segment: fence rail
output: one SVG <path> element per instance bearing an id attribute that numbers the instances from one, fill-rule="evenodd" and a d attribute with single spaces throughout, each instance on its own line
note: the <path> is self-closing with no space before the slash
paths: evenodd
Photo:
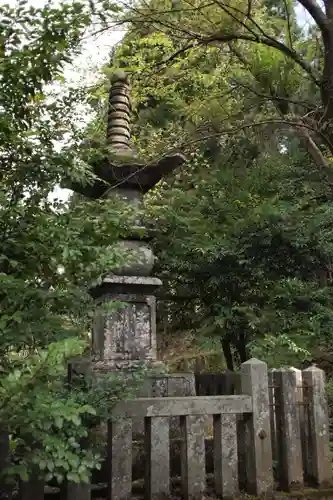
<path id="1" fill-rule="evenodd" d="M 225 498 L 234 498 L 244 489 L 248 494 L 259 495 L 270 493 L 275 487 L 285 490 L 300 488 L 307 482 L 320 487 L 330 485 L 332 477 L 332 467 L 329 444 L 328 414 L 325 393 L 324 372 L 315 367 L 302 371 L 293 368 L 267 371 L 266 363 L 253 359 L 242 365 L 239 374 L 219 374 L 225 379 L 219 390 L 238 392 L 242 394 L 172 398 L 141 398 L 120 403 L 115 407 L 112 421 L 108 423 L 107 452 L 108 500 L 130 500 L 132 496 L 133 436 L 134 422 L 138 419 L 144 420 L 145 474 L 145 495 L 148 500 L 156 500 L 170 496 L 171 473 L 170 466 L 170 428 L 175 417 L 179 417 L 180 427 L 181 483 L 182 492 L 185 499 L 201 499 L 206 489 L 205 423 L 209 414 L 213 424 L 213 470 L 215 495 Z M 63 500 L 91 500 L 92 485 L 67 484 L 62 493 Z M 20 486 L 21 500 L 45 500 L 42 482 L 32 479 Z"/>

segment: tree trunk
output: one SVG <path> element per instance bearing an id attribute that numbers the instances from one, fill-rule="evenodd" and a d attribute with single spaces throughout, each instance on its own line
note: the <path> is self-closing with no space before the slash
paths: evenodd
<path id="1" fill-rule="evenodd" d="M 222 346 L 223 352 L 227 366 L 227 370 L 234 371 L 234 365 L 232 353 L 231 348 L 231 344 L 228 338 L 223 337 L 219 340 L 221 340 L 221 344 Z"/>
<path id="2" fill-rule="evenodd" d="M 248 354 L 246 338 L 246 336 L 243 332 L 238 335 L 238 339 L 235 346 L 239 355 L 240 361 L 242 363 L 246 362 L 249 358 Z"/>
<path id="3" fill-rule="evenodd" d="M 333 105 L 333 31 L 332 20 L 325 28 L 323 33 L 324 53 L 324 66 L 321 87 L 321 97 L 324 108 L 323 112 L 322 125 L 326 128 L 325 132 L 330 138 L 332 135 Z M 331 151 L 333 154 L 333 143 Z"/>

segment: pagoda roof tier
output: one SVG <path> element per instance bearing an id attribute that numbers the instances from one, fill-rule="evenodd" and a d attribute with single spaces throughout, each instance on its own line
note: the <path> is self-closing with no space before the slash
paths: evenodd
<path id="1" fill-rule="evenodd" d="M 93 166 L 93 170 L 98 179 L 91 185 L 83 185 L 76 183 L 71 185 L 71 189 L 90 198 L 97 199 L 104 195 L 110 188 L 118 188 L 124 190 L 133 190 L 142 192 L 144 194 L 154 187 L 158 182 L 183 164 L 186 160 L 184 154 L 177 153 L 172 155 L 166 156 L 155 162 L 149 164 L 133 160 L 125 162 L 120 164 L 107 159 L 101 161 Z"/>

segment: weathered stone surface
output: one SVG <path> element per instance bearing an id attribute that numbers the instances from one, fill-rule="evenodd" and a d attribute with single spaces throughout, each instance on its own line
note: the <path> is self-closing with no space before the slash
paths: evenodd
<path id="1" fill-rule="evenodd" d="M 214 477 L 216 494 L 225 498 L 232 498 L 239 493 L 238 474 L 237 432 L 236 423 L 236 415 L 214 415 Z"/>
<path id="2" fill-rule="evenodd" d="M 130 276 L 118 276 L 114 275 L 116 276 L 111 276 L 104 279 L 103 282 L 107 284 L 116 285 L 125 285 L 145 287 L 147 286 L 157 287 L 162 285 L 162 281 L 160 279 L 152 277 Z"/>
<path id="3" fill-rule="evenodd" d="M 108 485 L 109 493 L 109 497 L 113 500 L 131 500 L 132 484 L 132 428 L 131 419 L 128 419 L 123 416 L 123 417 L 109 423 L 108 434 L 108 453 L 109 461 L 108 465 L 109 471 Z"/>
<path id="4" fill-rule="evenodd" d="M 303 387 L 303 378 L 302 371 L 294 368 L 290 369 L 294 370 L 296 381 L 296 399 L 297 411 L 300 428 L 301 451 L 302 455 L 303 476 L 303 480 L 307 483 L 307 467 L 308 459 L 307 459 L 309 451 L 308 449 L 309 441 L 308 435 L 309 431 L 308 427 L 306 424 L 308 420 L 307 417 L 307 406 L 305 403 Z"/>
<path id="5" fill-rule="evenodd" d="M 138 212 L 142 209 L 143 201 L 143 195 L 140 191 L 123 189 L 120 185 L 118 188 L 115 188 L 110 191 L 109 196 L 111 198 L 121 199 L 124 202 L 128 203 L 128 205 Z M 140 215 L 135 219 L 134 223 L 142 229 L 146 229 L 142 226 L 142 222 Z"/>
<path id="6" fill-rule="evenodd" d="M 300 425 L 296 402 L 297 384 L 297 373 L 301 371 L 294 368 L 290 369 L 283 369 L 275 370 L 274 375 L 275 385 L 279 387 L 276 393 L 276 412 L 277 434 L 277 451 L 279 467 L 279 478 L 280 487 L 284 490 L 289 490 L 296 487 L 300 488 L 303 484 L 303 474 L 302 451 L 300 435 Z"/>
<path id="7" fill-rule="evenodd" d="M 170 462 L 169 439 L 169 419 L 161 417 L 145 418 L 145 439 L 146 461 L 146 471 L 145 478 L 146 496 L 147 500 L 158 500 L 164 496 L 168 496 L 170 492 Z"/>
<path id="8" fill-rule="evenodd" d="M 113 273 L 117 275 L 132 276 L 136 277 L 149 275 L 152 271 L 155 262 L 155 258 L 151 248 L 146 243 L 139 241 L 124 240 L 114 245 L 114 248 L 128 256 L 128 263 L 118 268 L 113 268 Z"/>
<path id="9" fill-rule="evenodd" d="M 156 361 L 156 300 L 153 294 L 156 288 L 161 285 L 161 281 L 155 278 L 132 276 L 119 276 L 113 275 L 104 279 L 102 286 L 95 292 L 101 303 L 116 301 L 123 302 L 125 306 L 113 312 L 97 314 L 94 321 L 92 338 L 94 367 L 98 370 L 105 371 L 111 371 L 115 369 L 121 369 L 130 367 L 131 363 L 144 362 L 148 363 Z"/>
<path id="10" fill-rule="evenodd" d="M 267 364 L 256 359 L 252 359 L 242 364 L 241 369 L 241 377 L 242 393 L 252 397 L 252 412 L 245 422 L 246 456 L 247 486 L 247 493 L 258 495 L 269 493 L 273 487 L 272 456 L 269 409 L 268 386 L 268 381 Z"/>
<path id="11" fill-rule="evenodd" d="M 325 392 L 325 381 L 324 372 L 318 368 L 313 366 L 303 371 L 303 383 L 307 386 L 306 390 L 307 408 L 309 423 L 309 440 L 307 473 L 310 479 L 319 486 L 324 486 L 331 483 L 332 479 L 332 468 L 329 444 L 329 426 L 327 400 Z"/>
<path id="12" fill-rule="evenodd" d="M 104 297 L 104 300 L 118 300 L 126 304 L 124 307 L 108 314 L 100 315 L 95 318 L 93 330 L 93 348 L 94 364 L 96 369 L 108 369 L 121 368 L 121 362 L 138 361 L 152 361 L 156 360 L 156 323 L 155 296 L 145 296 L 116 294 L 111 297 L 109 295 Z"/>
<path id="13" fill-rule="evenodd" d="M 112 78 L 112 83 L 109 94 L 109 114 L 107 130 L 107 142 L 116 149 L 119 145 L 122 149 L 128 142 L 130 137 L 129 124 L 129 119 L 131 106 L 130 101 L 130 89 L 128 79 L 119 74 L 115 73 Z M 114 116 L 113 112 L 121 112 L 127 115 L 128 119 L 124 120 Z"/>
<path id="14" fill-rule="evenodd" d="M 165 373 L 161 374 L 149 375 L 145 380 L 142 387 L 138 393 L 138 397 L 143 398 L 168 397 L 176 397 L 195 396 L 195 378 L 193 373 L 173 374 L 168 374 Z M 133 435 L 136 439 L 143 438 L 144 430 L 144 421 L 142 417 L 133 419 Z M 170 417 L 169 421 L 171 437 L 180 437 L 180 426 L 179 417 Z"/>
<path id="15" fill-rule="evenodd" d="M 108 133 L 109 133 L 110 145 L 114 146 L 118 143 L 113 139 L 116 137 L 122 136 L 125 140 L 126 137 L 128 141 L 130 137 L 130 132 L 126 126 L 126 128 L 122 127 L 117 127 L 113 122 Z M 124 102 L 123 99 L 122 102 Z"/>
<path id="16" fill-rule="evenodd" d="M 182 438 L 181 443 L 181 465 L 182 469 L 181 473 L 183 494 L 185 499 L 201 499 L 206 487 L 205 454 L 205 450 L 204 435 L 202 427 L 203 422 L 203 418 L 199 416 L 183 416 L 180 421 L 181 425 Z"/>
<path id="17" fill-rule="evenodd" d="M 252 398 L 246 395 L 241 396 L 225 396 L 191 397 L 179 398 L 175 397 L 169 398 L 142 398 L 135 400 L 128 400 L 123 402 L 119 402 L 114 408 L 113 413 L 116 416 L 126 415 L 132 417 L 173 416 L 199 415 L 204 416 L 207 414 L 219 414 L 224 413 L 228 414 L 245 413 L 250 413 L 252 410 Z M 258 404 L 259 408 L 256 412 L 258 422 L 256 423 L 257 433 L 263 428 L 270 440 L 269 418 L 267 409 L 268 426 L 263 414 L 263 407 Z M 268 406 L 268 397 L 266 393 L 267 399 L 267 408 Z M 271 444 L 268 449 L 271 450 Z"/>
<path id="18" fill-rule="evenodd" d="M 194 374 L 188 373 L 175 373 L 171 374 L 165 374 L 158 376 L 151 377 L 152 385 L 151 397 L 183 397 L 194 396 L 196 395 L 195 388 L 195 379 Z M 171 437 L 180 437 L 180 424 L 179 417 L 170 417 L 170 433 Z"/>
<path id="19" fill-rule="evenodd" d="M 118 116 L 114 113 L 110 113 L 108 118 L 111 126 L 115 128 L 119 127 L 127 129 L 129 132 L 130 127 L 129 122 L 129 117 L 127 117 L 123 118 Z M 125 113 L 122 114 L 126 115 Z"/>
<path id="20" fill-rule="evenodd" d="M 151 377 L 152 389 L 152 397 L 177 397 L 194 396 L 196 395 L 195 388 L 195 378 L 193 373 L 172 373 L 168 374 L 155 375 Z"/>

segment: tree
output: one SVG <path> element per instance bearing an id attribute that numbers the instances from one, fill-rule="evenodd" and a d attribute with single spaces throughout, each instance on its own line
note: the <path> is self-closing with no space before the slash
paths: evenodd
<path id="1" fill-rule="evenodd" d="M 219 339 L 229 368 L 234 369 L 235 363 L 245 361 L 254 354 L 274 366 L 289 364 L 298 365 L 317 351 L 331 346 L 332 290 L 325 278 L 318 270 L 325 268 L 332 259 L 331 204 L 332 196 L 329 189 L 323 190 L 322 183 L 324 175 L 310 170 L 305 156 L 298 154 L 293 157 L 279 153 L 262 155 L 244 166 L 245 146 L 241 150 L 238 143 L 231 152 L 205 168 L 203 156 L 192 155 L 191 172 L 181 172 L 172 187 L 165 185 L 157 195 L 152 195 L 149 205 L 152 216 L 161 230 L 155 240 L 159 274 L 165 282 L 169 304 L 169 327 L 171 331 L 195 330 L 196 335 Z"/>
<path id="2" fill-rule="evenodd" d="M 89 5 L 76 1 L 72 3 L 60 2 L 56 8 L 49 3 L 38 9 L 20 0 L 15 8 L 5 4 L 0 7 L 0 159 L 1 163 L 0 186 L 0 371 L 0 419 L 2 430 L 11 435 L 11 452 L 8 473 L 26 480 L 32 471 L 47 478 L 54 477 L 58 480 L 86 481 L 97 459 L 93 449 L 82 449 L 80 440 L 87 435 L 86 422 L 99 411 L 95 394 L 100 394 L 97 387 L 94 395 L 66 385 L 68 361 L 84 354 L 89 350 L 87 333 L 95 308 L 88 290 L 99 281 L 105 272 L 122 263 L 125 257 L 112 244 L 127 230 L 132 214 L 115 200 L 81 201 L 69 207 L 65 203 L 49 198 L 55 187 L 62 182 L 91 182 L 92 175 L 82 159 L 82 135 L 76 124 L 76 106 L 86 101 L 84 89 L 63 87 L 59 93 L 50 85 L 63 80 L 63 68 L 80 49 L 80 41 L 93 20 L 92 7 L 96 17 L 101 10 L 104 17 L 112 6 L 104 2 Z M 118 394 L 119 384 L 114 386 L 114 397 Z"/>

